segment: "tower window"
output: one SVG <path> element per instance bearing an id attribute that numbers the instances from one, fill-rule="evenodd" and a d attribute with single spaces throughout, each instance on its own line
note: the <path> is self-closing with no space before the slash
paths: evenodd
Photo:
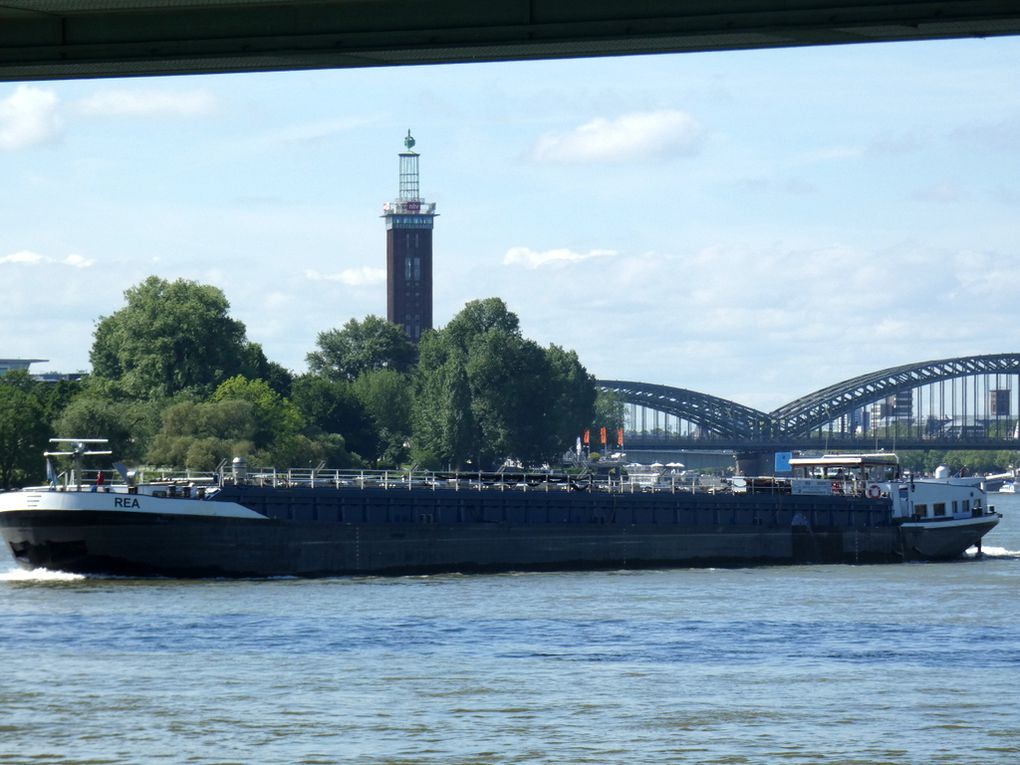
<path id="1" fill-rule="evenodd" d="M 421 257 L 414 257 L 414 281 L 421 281 Z"/>
<path id="2" fill-rule="evenodd" d="M 412 277 L 412 258 L 408 255 L 405 259 L 405 281 L 410 281 Z"/>

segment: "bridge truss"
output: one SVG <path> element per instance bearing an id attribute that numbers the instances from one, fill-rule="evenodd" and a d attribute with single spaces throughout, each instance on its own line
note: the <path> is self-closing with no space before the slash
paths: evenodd
<path id="1" fill-rule="evenodd" d="M 636 438 L 685 446 L 702 444 L 730 448 L 817 448 L 821 445 L 832 448 L 945 448 L 1020 449 L 1018 414 L 1020 410 L 1020 354 L 993 354 L 928 361 L 888 368 L 837 383 L 794 400 L 768 413 L 724 399 L 684 389 L 629 381 L 605 380 L 597 382 L 602 389 L 616 392 L 626 404 L 631 445 Z"/>

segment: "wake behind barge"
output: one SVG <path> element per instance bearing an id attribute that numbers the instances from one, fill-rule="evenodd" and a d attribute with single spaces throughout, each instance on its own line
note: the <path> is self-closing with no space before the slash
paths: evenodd
<path id="1" fill-rule="evenodd" d="M 801 563 L 867 563 L 954 559 L 979 541 L 1000 520 L 976 480 L 902 478 L 894 454 L 831 456 L 794 460 L 799 477 L 734 479 L 730 486 L 710 490 L 664 481 L 644 486 L 622 479 L 585 482 L 549 474 L 443 474 L 304 471 L 249 473 L 242 469 L 210 482 L 189 478 L 137 481 L 109 484 L 100 478 L 87 480 L 80 466 L 60 483 L 0 495 L 0 532 L 20 566 L 83 573 L 201 577 L 315 576 L 762 565 Z"/>

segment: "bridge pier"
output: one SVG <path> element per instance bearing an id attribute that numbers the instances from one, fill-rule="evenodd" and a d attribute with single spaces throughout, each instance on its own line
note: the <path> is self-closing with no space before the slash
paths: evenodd
<path id="1" fill-rule="evenodd" d="M 736 467 L 736 474 L 742 476 L 760 476 L 773 475 L 775 464 L 774 451 L 739 451 L 735 453 Z"/>

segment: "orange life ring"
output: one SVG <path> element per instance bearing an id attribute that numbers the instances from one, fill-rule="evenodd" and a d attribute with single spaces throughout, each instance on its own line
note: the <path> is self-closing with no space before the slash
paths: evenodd
<path id="1" fill-rule="evenodd" d="M 866 492 L 868 497 L 874 499 L 880 497 L 882 493 L 881 489 L 879 485 L 873 483 L 868 486 Z"/>

